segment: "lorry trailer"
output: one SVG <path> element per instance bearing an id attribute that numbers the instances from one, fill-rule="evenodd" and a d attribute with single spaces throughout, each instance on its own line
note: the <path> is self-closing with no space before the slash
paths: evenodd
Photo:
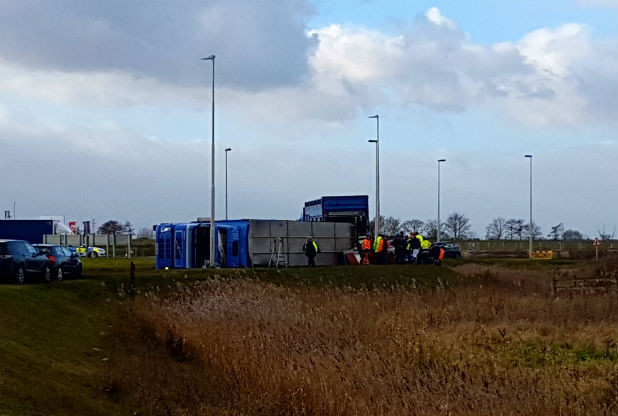
<path id="1" fill-rule="evenodd" d="M 343 251 L 353 248 L 355 244 L 354 224 L 330 222 L 309 222 L 301 221 L 244 219 L 244 220 L 215 221 L 215 264 L 220 267 L 260 267 L 275 263 L 281 258 L 288 266 L 298 266 L 308 264 L 302 248 L 308 237 L 312 237 L 317 243 L 321 251 L 315 259 L 317 265 L 329 265 L 344 264 Z M 210 221 L 197 221 L 188 223 L 163 223 L 156 226 L 156 265 L 157 269 L 174 268 L 186 269 L 206 267 L 210 265 Z"/>
<path id="2" fill-rule="evenodd" d="M 352 195 L 350 196 L 324 196 L 315 200 L 305 202 L 302 215 L 302 221 L 315 222 L 336 222 L 354 224 L 356 235 L 362 235 L 366 233 L 369 220 L 369 216 L 368 195 Z"/>
<path id="3" fill-rule="evenodd" d="M 55 221 L 51 219 L 46 220 L 38 219 L 0 219 L 0 239 L 12 239 L 25 240 L 32 244 L 36 244 L 43 243 L 43 236 L 49 234 L 55 234 Z"/>

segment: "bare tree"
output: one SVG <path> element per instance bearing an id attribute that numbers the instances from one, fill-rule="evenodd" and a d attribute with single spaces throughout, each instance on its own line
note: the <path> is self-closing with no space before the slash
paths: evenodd
<path id="1" fill-rule="evenodd" d="M 427 220 L 424 225 L 422 231 L 422 233 L 427 239 L 436 241 L 437 237 L 437 232 L 438 228 L 437 224 L 437 220 Z"/>
<path id="2" fill-rule="evenodd" d="M 381 228 L 382 232 L 385 236 L 394 236 L 400 232 L 401 228 L 401 221 L 397 218 L 390 216 L 384 219 L 381 224 Z"/>
<path id="3" fill-rule="evenodd" d="M 411 219 L 413 220 L 408 220 L 403 222 L 401 225 L 401 229 L 407 234 L 411 233 L 412 232 L 419 232 L 424 229 L 423 228 L 425 224 L 424 221 L 417 219 Z"/>
<path id="4" fill-rule="evenodd" d="M 551 226 L 551 231 L 548 233 L 547 238 L 555 240 L 558 240 L 562 238 L 564 231 L 564 227 L 563 223 L 561 223 L 552 227 Z"/>
<path id="5" fill-rule="evenodd" d="M 505 224 L 506 236 L 511 240 L 517 239 L 522 240 L 522 234 L 524 230 L 524 219 L 509 219 Z"/>
<path id="6" fill-rule="evenodd" d="M 543 235 L 542 230 L 540 226 L 533 222 L 532 221 L 532 226 L 531 228 L 530 223 L 528 223 L 524 225 L 522 235 L 523 233 L 526 238 L 529 238 L 531 232 L 532 234 L 532 238 L 533 240 L 541 238 Z"/>
<path id="7" fill-rule="evenodd" d="M 387 236 L 394 236 L 399 232 L 401 228 L 401 224 L 400 220 L 391 216 L 387 217 L 380 215 L 380 232 Z M 375 217 L 374 220 L 370 221 L 369 226 L 369 231 L 372 232 L 375 230 Z"/>
<path id="8" fill-rule="evenodd" d="M 610 232 L 611 231 L 606 230 L 605 226 L 601 229 L 597 227 L 597 230 L 599 237 L 602 241 L 606 241 L 611 240 L 613 239 L 616 231 L 614 227 L 614 230 Z"/>
<path id="9" fill-rule="evenodd" d="M 130 221 L 126 220 L 124 224 L 124 231 L 126 231 L 126 233 L 132 235 L 133 233 L 133 227 Z"/>
<path id="10" fill-rule="evenodd" d="M 460 239 L 465 238 L 470 231 L 471 227 L 469 218 L 462 214 L 455 212 L 448 216 L 444 224 L 444 228 L 445 228 L 450 237 L 456 240 Z"/>
<path id="11" fill-rule="evenodd" d="M 583 236 L 580 231 L 569 229 L 567 231 L 566 229 L 562 235 L 563 240 L 567 241 L 582 240 L 583 240 Z"/>
<path id="12" fill-rule="evenodd" d="M 510 220 L 507 220 L 504 227 L 505 227 L 505 235 L 506 239 L 512 240 L 515 238 L 516 232 L 517 220 L 513 219 L 508 219 Z"/>
<path id="13" fill-rule="evenodd" d="M 492 222 L 486 226 L 486 239 L 491 239 L 500 240 L 507 235 L 507 231 L 506 226 L 506 222 L 505 218 L 500 217 L 492 220 Z"/>

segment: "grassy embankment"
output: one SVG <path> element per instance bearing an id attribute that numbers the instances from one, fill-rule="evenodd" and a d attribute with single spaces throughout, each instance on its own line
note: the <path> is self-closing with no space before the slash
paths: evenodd
<path id="1" fill-rule="evenodd" d="M 129 260 L 89 259 L 84 264 L 89 279 L 22 286 L 0 285 L 0 415 L 51 414 L 240 414 L 510 414 L 518 410 L 526 414 L 613 414 L 617 411 L 618 375 L 615 336 L 616 296 L 548 297 L 548 277 L 556 267 L 576 267 L 573 262 L 532 262 L 524 260 L 463 263 L 461 279 L 447 267 L 422 266 L 350 267 L 274 270 L 156 271 L 149 259 L 137 259 L 137 297 L 132 301 L 128 295 Z"/>
<path id="2" fill-rule="evenodd" d="M 49 414 L 68 414 L 111 415 L 127 413 L 133 406 L 120 404 L 122 396 L 115 391 L 114 382 L 104 375 L 109 371 L 111 350 L 118 347 L 118 323 L 126 322 L 124 315 L 124 305 L 128 303 L 129 259 L 84 259 L 85 279 L 56 282 L 49 285 L 33 283 L 22 286 L 0 284 L 0 415 Z M 227 277 L 244 277 L 294 285 L 369 285 L 388 286 L 400 283 L 411 283 L 413 274 L 410 270 L 394 273 L 371 267 L 360 274 L 352 268 L 333 268 L 273 270 L 208 270 L 155 271 L 152 259 L 139 258 L 134 260 L 137 266 L 137 284 L 138 298 L 145 293 L 165 292 L 179 284 L 193 282 L 218 276 Z M 418 286 L 435 285 L 439 275 L 444 283 L 453 279 L 453 273 L 444 269 L 427 268 L 425 276 L 418 279 Z"/>

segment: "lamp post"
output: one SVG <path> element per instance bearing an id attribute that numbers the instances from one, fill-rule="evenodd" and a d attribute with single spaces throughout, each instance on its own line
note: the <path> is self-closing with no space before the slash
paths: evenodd
<path id="1" fill-rule="evenodd" d="M 532 244 L 533 234 L 532 211 L 532 158 L 532 154 L 526 154 L 525 157 L 529 159 L 530 165 L 529 163 L 530 169 L 530 187 L 529 185 L 530 191 L 530 212 L 529 233 L 529 258 L 532 258 Z"/>
<path id="2" fill-rule="evenodd" d="M 438 194 L 437 225 L 437 242 L 441 241 L 441 230 L 440 209 L 440 165 L 442 162 L 446 162 L 446 159 L 442 158 L 437 161 L 438 163 Z"/>
<path id="3" fill-rule="evenodd" d="M 211 55 L 201 60 L 212 60 L 212 100 L 211 143 L 211 204 L 210 227 L 210 267 L 215 268 L 215 139 L 214 141 L 215 133 L 215 93 L 214 89 L 215 85 L 215 55 Z"/>
<path id="4" fill-rule="evenodd" d="M 225 151 L 225 197 L 226 217 L 226 222 L 228 219 L 228 153 L 233 149 L 229 148 L 226 148 Z"/>
<path id="5" fill-rule="evenodd" d="M 369 140 L 369 142 L 376 144 L 376 212 L 374 228 L 374 239 L 378 237 L 379 233 L 380 221 L 380 192 L 379 169 L 379 115 L 375 115 L 368 118 L 376 118 L 376 125 L 377 129 L 376 134 L 376 140 Z"/>

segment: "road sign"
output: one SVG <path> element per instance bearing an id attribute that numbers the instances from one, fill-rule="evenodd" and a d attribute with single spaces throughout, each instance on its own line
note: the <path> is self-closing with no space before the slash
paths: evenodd
<path id="1" fill-rule="evenodd" d="M 593 242 L 593 246 L 599 246 L 601 245 L 601 241 L 597 238 L 595 238 L 595 240 Z"/>

